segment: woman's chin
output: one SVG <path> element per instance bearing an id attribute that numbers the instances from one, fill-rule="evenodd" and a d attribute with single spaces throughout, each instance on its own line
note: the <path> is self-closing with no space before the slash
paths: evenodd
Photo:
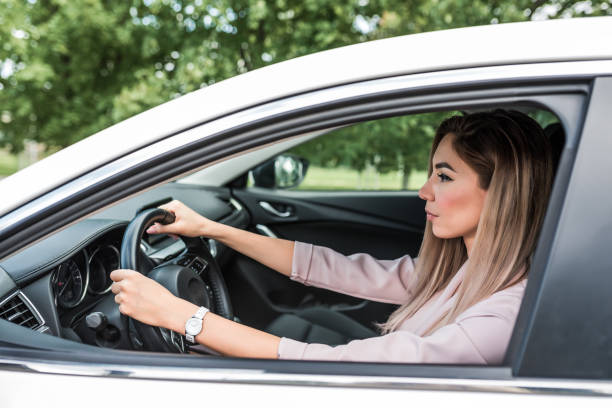
<path id="1" fill-rule="evenodd" d="M 432 225 L 432 231 L 434 235 L 438 238 L 442 239 L 446 239 L 455 238 L 462 235 L 459 235 L 455 234 L 448 230 L 435 225 Z"/>

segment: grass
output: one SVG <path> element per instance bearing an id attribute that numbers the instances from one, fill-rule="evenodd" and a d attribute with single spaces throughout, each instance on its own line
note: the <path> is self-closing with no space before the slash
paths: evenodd
<path id="1" fill-rule="evenodd" d="M 401 190 L 401 183 L 402 177 L 399 172 L 393 172 L 385 174 L 379 174 L 373 169 L 366 169 L 361 175 L 355 170 L 348 168 L 341 167 L 328 169 L 314 166 L 310 166 L 307 171 L 305 178 L 298 188 L 300 190 Z M 409 178 L 408 190 L 417 190 L 423 185 L 426 180 L 426 171 L 420 172 L 413 172 Z"/>
<path id="2" fill-rule="evenodd" d="M 3 149 L 0 149 L 0 176 L 7 176 L 12 174 L 18 170 L 18 160 L 16 156 Z"/>

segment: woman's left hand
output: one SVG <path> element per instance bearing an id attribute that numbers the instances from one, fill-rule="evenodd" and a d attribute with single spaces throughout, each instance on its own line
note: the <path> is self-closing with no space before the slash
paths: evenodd
<path id="1" fill-rule="evenodd" d="M 115 301 L 119 306 L 120 312 L 144 323 L 149 325 L 169 328 L 170 323 L 168 317 L 179 299 L 157 282 L 133 270 L 121 269 L 112 272 L 110 276 L 114 282 L 111 287 L 111 291 L 115 294 Z"/>

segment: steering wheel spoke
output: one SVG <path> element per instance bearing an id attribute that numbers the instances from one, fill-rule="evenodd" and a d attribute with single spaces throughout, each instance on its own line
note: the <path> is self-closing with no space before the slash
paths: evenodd
<path id="1" fill-rule="evenodd" d="M 176 352 L 184 354 L 188 352 L 188 348 L 186 344 L 186 341 L 184 336 L 173 331 L 168 329 L 162 328 L 158 328 L 162 337 L 167 344 L 176 348 Z"/>

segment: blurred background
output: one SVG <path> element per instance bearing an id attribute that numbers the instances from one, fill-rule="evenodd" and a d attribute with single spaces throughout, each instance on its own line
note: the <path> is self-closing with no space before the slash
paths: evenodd
<path id="1" fill-rule="evenodd" d="M 546 19 L 612 15 L 612 1 L 518 0 L 481 1 L 477 0 L 183 0 L 0 0 L 0 177 L 8 175 L 64 147 L 126 118 L 184 94 L 222 80 L 263 66 L 314 52 L 387 37 L 460 27 Z M 398 144 L 376 147 L 376 140 L 367 140 L 368 126 L 343 132 L 353 132 L 357 135 L 342 147 L 353 159 L 339 163 L 336 158 L 314 153 L 329 151 L 324 143 L 339 143 L 332 137 L 315 145 L 302 148 L 314 161 L 311 171 L 333 165 L 361 176 L 365 170 L 376 173 L 376 180 L 393 178 L 392 184 L 406 189 L 411 171 L 423 171 L 424 163 L 416 163 L 407 170 L 408 157 L 419 149 L 428 148 L 439 114 L 401 121 L 388 126 Z M 380 160 L 377 149 L 396 149 L 410 132 L 424 136 L 412 139 L 412 146 L 397 150 L 397 160 Z M 360 177 L 357 188 L 369 188 Z"/>

